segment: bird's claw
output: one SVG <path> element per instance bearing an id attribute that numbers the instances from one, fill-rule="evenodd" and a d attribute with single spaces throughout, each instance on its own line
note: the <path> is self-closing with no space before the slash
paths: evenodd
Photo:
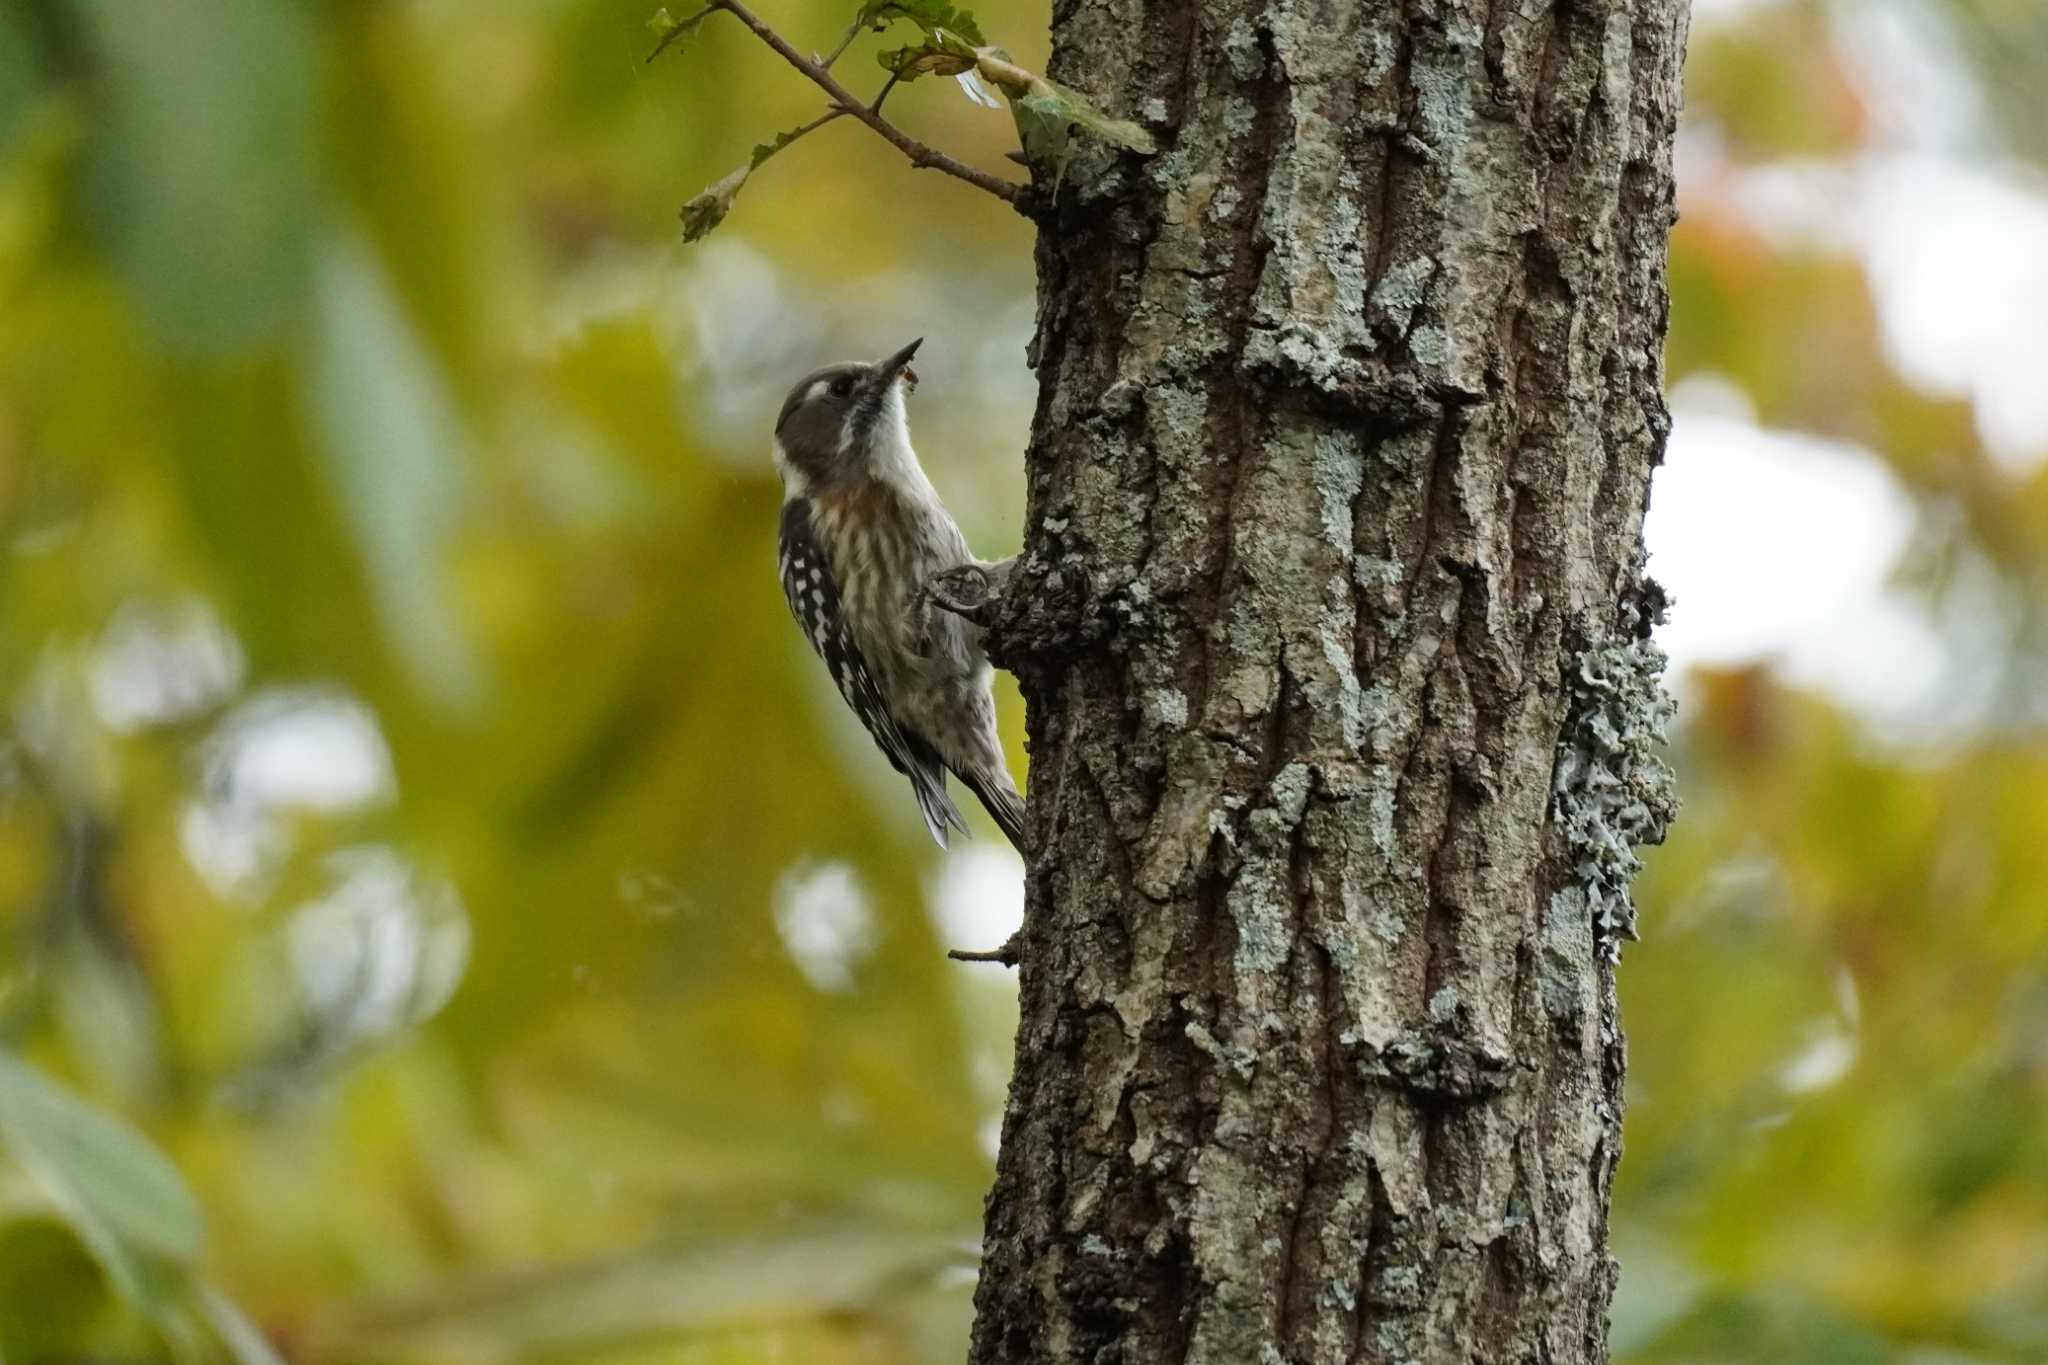
<path id="1" fill-rule="evenodd" d="M 988 576 L 980 565 L 966 564 L 935 574 L 928 581 L 926 590 L 931 600 L 948 611 L 967 616 L 985 606 L 993 594 Z"/>
<path id="2" fill-rule="evenodd" d="M 929 601 L 950 612 L 979 625 L 988 625 L 1007 582 L 1013 559 L 987 564 L 967 563 L 936 573 L 926 580 L 922 593 Z"/>

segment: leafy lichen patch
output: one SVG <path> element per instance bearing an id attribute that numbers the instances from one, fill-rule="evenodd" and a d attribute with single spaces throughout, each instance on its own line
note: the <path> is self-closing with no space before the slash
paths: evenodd
<path id="1" fill-rule="evenodd" d="M 1662 686 L 1666 655 L 1651 639 L 1597 644 L 1576 657 L 1566 679 L 1570 705 L 1552 785 L 1552 814 L 1570 849 L 1582 894 L 1604 951 L 1611 958 L 1618 956 L 1620 940 L 1638 938 L 1631 884 L 1641 865 L 1638 849 L 1661 842 L 1678 809 L 1675 775 L 1662 756 L 1676 704 Z"/>

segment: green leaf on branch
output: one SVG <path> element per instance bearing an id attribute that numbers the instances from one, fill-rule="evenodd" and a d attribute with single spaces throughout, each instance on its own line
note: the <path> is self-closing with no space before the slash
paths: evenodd
<path id="1" fill-rule="evenodd" d="M 945 0 L 867 0 L 857 16 L 856 23 L 879 30 L 898 19 L 907 19 L 915 23 L 927 34 L 936 38 L 949 34 L 971 51 L 984 45 L 985 40 L 972 14 L 948 4 Z"/>
<path id="2" fill-rule="evenodd" d="M 680 213 L 685 243 L 697 241 L 721 224 L 729 212 L 738 193 L 751 173 L 753 166 L 741 166 L 684 203 Z"/>
<path id="3" fill-rule="evenodd" d="M 1063 116 L 1057 102 L 1048 97 L 1033 94 L 1012 100 L 1012 111 L 1025 157 L 1034 166 L 1042 168 L 1051 176 L 1051 194 L 1057 195 L 1073 155 L 1071 133 L 1072 121 Z"/>
<path id="4" fill-rule="evenodd" d="M 957 75 L 973 71 L 975 67 L 975 57 L 971 52 L 962 56 L 928 45 L 895 48 L 876 53 L 878 64 L 898 79 L 907 82 L 926 74 Z"/>
<path id="5" fill-rule="evenodd" d="M 693 32 L 713 11 L 710 6 L 683 20 L 676 20 L 665 6 L 657 10 L 647 23 L 647 28 L 658 36 L 657 45 L 645 60 L 650 63 L 672 46 L 679 43 Z"/>
<path id="6" fill-rule="evenodd" d="M 909 81 L 926 74 L 957 76 L 974 70 L 980 59 L 980 50 L 958 31 L 936 28 L 928 31 L 924 42 L 877 53 L 878 64 L 900 80 Z"/>
<path id="7" fill-rule="evenodd" d="M 990 47 L 977 51 L 977 72 L 1010 98 L 1017 115 L 1026 155 L 1035 159 L 1034 138 L 1046 149 L 1063 148 L 1069 127 L 1077 127 L 1097 138 L 1149 155 L 1157 150 L 1151 134 L 1136 123 L 1107 116 L 1080 93 L 1049 80 L 1011 62 L 1002 50 Z"/>
<path id="8" fill-rule="evenodd" d="M 976 88 L 965 84 L 976 77 L 997 87 L 1010 99 L 1026 159 L 1050 172 L 1055 193 L 1073 156 L 1072 134 L 1075 129 L 1112 144 L 1149 154 L 1157 150 L 1152 134 L 1134 122 L 1109 117 L 1083 95 L 1013 63 L 1000 47 L 970 45 L 971 28 L 942 28 L 940 20 L 973 22 L 940 3 L 884 1 L 860 12 L 863 23 L 876 16 L 913 18 L 927 29 L 926 41 L 878 52 L 877 63 L 900 82 L 931 74 L 960 77 L 970 98 L 976 98 Z"/>
<path id="9" fill-rule="evenodd" d="M 981 78 L 1001 90 L 1009 99 L 1025 158 L 1050 175 L 1055 195 L 1074 156 L 1072 133 L 1076 129 L 1118 146 L 1148 154 L 1156 152 L 1156 143 L 1149 132 L 1134 122 L 1109 117 L 1079 93 L 1012 63 L 1000 49 L 989 47 L 977 52 L 976 70 Z"/>
<path id="10" fill-rule="evenodd" d="M 685 243 L 699 240 L 721 224 L 729 212 L 739 192 L 755 170 L 792 143 L 829 120 L 820 119 L 799 128 L 779 133 L 771 142 L 755 145 L 748 162 L 706 188 L 683 205 L 680 213 Z"/>
<path id="11" fill-rule="evenodd" d="M 1046 80 L 1046 91 L 1033 94 L 1034 109 L 1045 118 L 1063 118 L 1090 135 L 1113 144 L 1150 155 L 1156 151 L 1156 142 L 1148 131 L 1133 121 L 1109 117 L 1077 92 Z"/>

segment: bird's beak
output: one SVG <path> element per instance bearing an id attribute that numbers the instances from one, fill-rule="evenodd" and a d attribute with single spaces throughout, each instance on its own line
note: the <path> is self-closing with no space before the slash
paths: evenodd
<path id="1" fill-rule="evenodd" d="M 875 381 L 879 391 L 885 392 L 898 376 L 903 376 L 913 388 L 917 382 L 915 371 L 911 369 L 909 363 L 921 345 L 923 339 L 919 337 L 880 363 L 875 370 Z"/>
<path id="2" fill-rule="evenodd" d="M 923 341 L 919 338 L 871 368 L 857 391 L 849 421 L 848 435 L 858 444 L 865 445 L 885 411 L 889 410 L 891 397 L 899 377 L 914 387 L 917 378 L 908 363 Z"/>

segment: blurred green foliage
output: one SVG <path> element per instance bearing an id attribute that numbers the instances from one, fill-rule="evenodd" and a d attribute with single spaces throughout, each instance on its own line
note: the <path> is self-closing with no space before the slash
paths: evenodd
<path id="1" fill-rule="evenodd" d="M 1874 156 L 1877 123 L 1853 79 L 1859 24 L 1912 23 L 1914 38 L 1981 62 L 1964 70 L 1992 118 L 1984 164 L 2027 181 L 2040 173 L 2005 158 L 2046 153 L 2032 111 L 2048 81 L 2048 39 L 2031 4 L 1846 5 L 1784 0 L 1751 6 L 1697 31 L 1689 75 L 1689 133 L 1698 179 L 1683 184 L 1685 216 L 1673 236 L 1670 378 L 1732 381 L 1762 424 L 1854 442 L 1886 467 L 1917 505 L 1912 548 L 1895 572 L 1950 654 L 1942 712 L 1897 729 L 1786 686 L 1766 664 L 1694 676 L 1679 743 L 1686 812 L 1639 885 L 1648 928 L 1620 975 L 1632 1055 L 1626 1155 L 1618 1184 L 1616 1238 L 1624 1269 L 1615 1333 L 1616 1358 L 1631 1361 L 2030 1362 L 2048 1359 L 2048 750 L 2039 684 L 2048 650 L 2048 465 L 1991 456 L 1967 397 L 1923 390 L 1902 373 L 1881 331 L 1876 285 L 1839 220 L 1834 235 L 1766 231 L 1742 195 L 1745 172 L 1794 164 L 1817 180 Z M 1729 556 L 1743 555 L 1742 531 L 1730 527 Z"/>
<path id="2" fill-rule="evenodd" d="M 761 420 L 793 373 L 928 329 L 926 450 L 991 554 L 1013 533 L 1023 375 L 984 391 L 984 338 L 1029 298 L 1028 229 L 1005 209 L 918 174 L 851 121 L 809 140 L 733 223 L 749 244 L 685 255 L 675 244 L 677 204 L 762 132 L 816 111 L 812 91 L 736 32 L 706 33 L 687 61 L 648 69 L 645 13 L 613 4 L 314 6 L 268 0 L 7 6 L 0 61 L 0 687 L 11 721 L 0 759 L 0 1035 L 38 1095 L 56 1078 L 151 1136 L 197 1197 L 206 1237 L 164 1164 L 118 1130 L 104 1210 L 44 1158 L 71 1145 L 0 1120 L 15 1166 L 0 1192 L 0 1359 L 204 1358 L 235 1345 L 234 1303 L 294 1360 L 612 1358 L 682 1339 L 698 1359 L 907 1360 L 959 1337 L 1011 1009 L 1000 975 L 949 968 L 926 906 L 933 869 L 921 829 L 789 627 L 772 573 L 776 493 Z M 806 976 L 777 925 L 839 863 L 855 919 L 830 975 Z M 896 116 L 991 162 L 1014 134 L 946 86 L 898 92 Z M 829 42 L 847 17 L 824 5 L 778 12 L 794 38 Z M 1028 49 L 1043 14 L 986 7 Z"/>
<path id="3" fill-rule="evenodd" d="M 987 846 L 942 861 L 785 619 L 771 567 L 776 492 L 761 428 L 792 373 L 927 334 L 919 445 L 983 553 L 1014 543 L 1028 402 L 1029 229 L 1002 204 L 908 165 L 846 119 L 775 158 L 712 241 L 681 249 L 676 209 L 770 134 L 821 112 L 811 88 L 731 26 L 707 25 L 682 56 L 647 67 L 649 7 L 594 0 L 366 5 L 305 0 L 31 0 L 0 7 L 0 1282 L 0 1359 L 663 1362 L 958 1360 L 1013 1018 L 1006 978 L 945 964 L 934 910 L 1001 895 L 1005 856 Z M 1938 746 L 1903 742 L 1759 669 L 1698 679 L 1681 746 L 1689 810 L 1642 886 L 1646 937 L 1624 966 L 1634 1090 L 1616 1233 L 1626 1269 L 1616 1345 L 1626 1361 L 2038 1360 L 2048 1355 L 2047 746 L 2021 714 L 1992 713 Z M 1707 190 L 1675 238 L 1673 370 L 1737 382 L 1765 421 L 1863 442 L 1926 506 L 1913 584 L 1938 601 L 1960 563 L 1987 566 L 2021 622 L 1970 666 L 2032 678 L 2048 485 L 1987 460 L 1968 407 L 1895 373 L 1857 260 L 1761 237 Z M 1700 29 L 1691 116 L 1741 162 L 1854 157 L 1869 131 L 1826 8 L 1785 0 Z M 891 112 L 922 138 L 1000 173 L 1016 127 L 932 80 L 893 93 Z M 1004 0 L 974 6 L 987 38 L 1042 70 L 1044 9 Z M 770 16 L 801 48 L 830 48 L 847 7 L 788 0 Z M 1963 42 L 1996 53 L 1986 89 L 2044 89 L 2040 44 Z M 1958 0 L 1967 36 L 2032 12 Z M 840 70 L 880 80 L 867 38 Z"/>

